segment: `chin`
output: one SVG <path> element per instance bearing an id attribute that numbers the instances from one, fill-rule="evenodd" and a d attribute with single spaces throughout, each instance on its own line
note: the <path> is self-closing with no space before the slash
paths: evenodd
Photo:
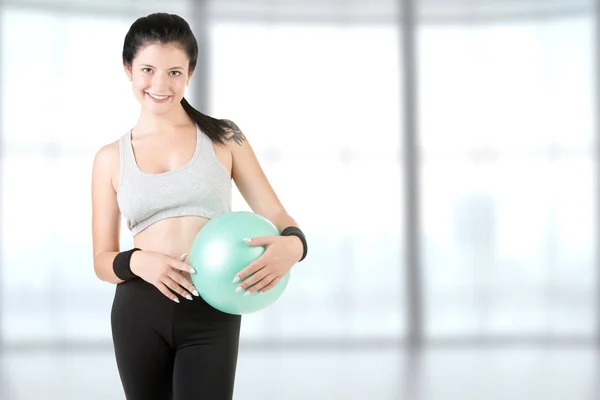
<path id="1" fill-rule="evenodd" d="M 167 105 L 162 105 L 160 106 L 144 103 L 143 106 L 145 109 L 155 115 L 160 115 L 168 113 L 169 111 L 173 109 L 172 105 L 166 106 Z"/>

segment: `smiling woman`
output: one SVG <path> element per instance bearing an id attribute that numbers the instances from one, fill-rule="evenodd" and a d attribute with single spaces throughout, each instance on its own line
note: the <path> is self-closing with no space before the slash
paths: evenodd
<path id="1" fill-rule="evenodd" d="M 198 57 L 198 45 L 188 23 L 176 14 L 156 13 L 136 20 L 126 35 L 123 51 L 123 65 L 141 109 L 137 124 L 117 140 L 101 147 L 94 160 L 92 183 L 92 214 L 94 269 L 100 279 L 117 285 L 111 316 L 113 338 L 119 372 L 127 399 L 169 398 L 180 399 L 203 397 L 214 399 L 232 399 L 237 359 L 241 318 L 212 308 L 199 296 L 188 275 L 195 272 L 185 261 L 194 239 L 205 224 L 214 217 L 232 211 L 232 179 L 253 212 L 270 220 L 282 234 L 256 240 L 266 246 L 262 269 L 255 274 L 252 288 L 244 287 L 248 291 L 269 291 L 306 253 L 306 242 L 294 219 L 289 216 L 266 178 L 247 138 L 233 121 L 213 118 L 193 108 L 184 98 L 185 90 L 195 69 Z M 119 223 L 123 216 L 134 238 L 134 248 L 121 252 L 119 244 Z M 239 290 L 232 282 L 231 292 Z"/>
<path id="2" fill-rule="evenodd" d="M 185 88 L 189 83 L 189 77 L 185 73 L 187 69 L 179 65 L 184 65 L 188 62 L 186 54 L 176 45 L 159 43 L 146 46 L 139 50 L 138 54 L 133 61 L 133 65 L 126 65 L 126 70 L 133 87 L 134 93 L 140 102 L 148 101 L 147 107 L 151 107 L 153 103 L 168 103 L 172 102 L 174 98 L 182 98 Z M 153 64 L 147 63 L 147 60 L 153 60 Z M 134 67 L 137 73 L 135 75 L 135 81 L 133 71 Z M 156 109 L 155 112 L 160 113 L 160 109 Z M 129 57 L 128 53 L 125 57 Z"/>

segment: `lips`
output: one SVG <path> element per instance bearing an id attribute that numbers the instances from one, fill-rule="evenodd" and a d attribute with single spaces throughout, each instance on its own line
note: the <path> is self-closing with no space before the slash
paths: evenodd
<path id="1" fill-rule="evenodd" d="M 167 95 L 162 95 L 146 92 L 145 92 L 150 98 L 156 101 L 161 102 L 168 100 L 171 96 Z"/>

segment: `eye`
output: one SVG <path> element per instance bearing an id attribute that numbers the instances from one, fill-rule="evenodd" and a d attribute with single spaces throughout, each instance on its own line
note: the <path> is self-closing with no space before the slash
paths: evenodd
<path id="1" fill-rule="evenodd" d="M 142 71 L 145 73 L 150 73 L 151 71 L 151 69 L 147 67 L 143 68 L 142 67 Z"/>
<path id="2" fill-rule="evenodd" d="M 181 72 L 179 71 L 171 71 L 171 74 L 175 74 L 171 76 L 180 76 L 181 74 Z"/>

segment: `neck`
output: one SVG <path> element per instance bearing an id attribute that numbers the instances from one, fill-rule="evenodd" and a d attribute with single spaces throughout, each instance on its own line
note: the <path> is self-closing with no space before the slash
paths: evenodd
<path id="1" fill-rule="evenodd" d="M 190 124 L 190 119 L 180 103 L 178 104 L 169 111 L 163 114 L 154 114 L 150 112 L 142 107 L 138 120 L 135 126 L 135 130 L 142 132 L 154 132 L 158 131 L 165 132 L 171 132 L 175 128 Z"/>

